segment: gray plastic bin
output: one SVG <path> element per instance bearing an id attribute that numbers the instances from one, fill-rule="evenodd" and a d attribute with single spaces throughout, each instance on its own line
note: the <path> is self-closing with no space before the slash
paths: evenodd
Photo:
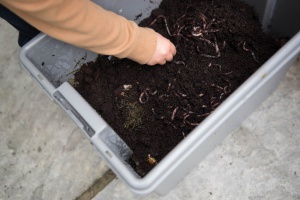
<path id="1" fill-rule="evenodd" d="M 97 148 L 102 157 L 116 174 L 134 193 L 143 194 L 154 192 L 164 196 L 211 151 L 232 131 L 265 99 L 275 90 L 281 80 L 285 75 L 288 69 L 299 55 L 300 51 L 300 14 L 296 8 L 300 8 L 300 0 L 294 0 L 287 1 L 281 0 L 244 0 L 256 9 L 265 30 L 269 30 L 277 36 L 292 36 L 291 40 L 286 44 L 258 70 L 197 127 L 179 144 L 151 171 L 143 178 L 139 177 L 125 161 L 132 153 L 130 149 L 110 127 L 67 81 L 73 74 L 74 70 L 78 69 L 84 62 L 95 60 L 96 54 L 61 42 L 43 34 L 40 34 L 22 48 L 20 55 L 21 66 L 32 76 L 54 102 L 59 103 Z M 129 19 L 133 19 L 142 12 L 144 18 L 148 16 L 154 8 L 158 7 L 160 1 L 121 0 L 97 0 L 96 2 L 105 8 L 125 16 Z"/>

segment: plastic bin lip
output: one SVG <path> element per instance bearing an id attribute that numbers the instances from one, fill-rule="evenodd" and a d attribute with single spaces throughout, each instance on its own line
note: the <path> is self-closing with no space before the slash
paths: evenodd
<path id="1" fill-rule="evenodd" d="M 50 37 L 43 33 L 39 33 L 34 39 L 27 43 L 22 47 L 20 52 L 20 56 L 22 56 L 22 59 L 20 59 L 22 63 L 29 61 L 29 60 L 26 56 L 26 52 L 42 40 L 43 38 L 48 37 Z"/>
<path id="2" fill-rule="evenodd" d="M 241 104 L 245 100 L 251 96 L 250 92 L 257 88 L 266 81 L 266 76 L 270 76 L 281 68 L 279 67 L 291 58 L 300 54 L 300 30 L 296 35 L 267 61 L 231 95 L 212 113 L 200 124 L 182 141 L 154 168 L 143 178 L 137 178 L 130 173 L 120 174 L 119 175 L 136 193 L 145 194 L 153 191 L 160 182 L 162 180 L 174 169 L 184 160 L 190 152 L 193 152 L 194 148 L 206 138 L 209 134 L 215 130 L 211 129 L 217 124 L 222 124 L 222 121 Z M 125 167 L 119 171 L 127 170 Z"/>
<path id="3" fill-rule="evenodd" d="M 51 99 L 53 99 L 51 95 L 55 91 L 55 87 L 46 79 L 43 78 L 41 71 L 40 71 L 36 68 L 32 62 L 27 56 L 27 52 L 36 45 L 43 39 L 48 36 L 43 33 L 39 33 L 36 37 L 29 42 L 24 45 L 21 49 L 19 53 L 19 60 L 20 66 L 34 78 L 44 90 L 46 93 L 50 98 Z M 40 76 L 40 79 L 43 79 L 43 81 L 39 81 L 37 80 Z M 31 68 L 30 69 L 30 70 L 27 69 Z"/>

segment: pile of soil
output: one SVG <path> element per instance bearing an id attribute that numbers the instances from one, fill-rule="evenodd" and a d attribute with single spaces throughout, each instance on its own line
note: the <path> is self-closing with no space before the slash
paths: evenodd
<path id="1" fill-rule="evenodd" d="M 134 153 L 128 162 L 142 178 L 200 123 L 212 112 L 255 71 L 280 48 L 279 43 L 263 32 L 257 16 L 251 7 L 237 0 L 164 0 L 158 9 L 154 10 L 151 16 L 141 22 L 140 26 L 150 27 L 169 39 L 176 45 L 177 53 L 173 61 L 163 66 L 150 66 L 140 65 L 127 59 L 119 60 L 115 58 L 110 59 L 106 56 L 99 56 L 97 60 L 83 65 L 75 75 L 77 90 L 128 145 Z"/>

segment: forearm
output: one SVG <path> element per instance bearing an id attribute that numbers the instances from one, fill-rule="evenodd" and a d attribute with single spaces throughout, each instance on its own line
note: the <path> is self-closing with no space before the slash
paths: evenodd
<path id="1" fill-rule="evenodd" d="M 1 0 L 2 3 L 26 21 L 34 26 L 41 31 L 55 38 L 66 42 L 95 52 L 100 54 L 113 55 L 120 58 L 126 57 L 134 60 L 140 63 L 144 64 L 150 59 L 154 52 L 156 47 L 156 36 L 154 31 L 150 29 L 138 27 L 135 23 L 113 13 L 105 10 L 99 6 L 88 0 L 74 0 L 70 1 L 64 0 L 57 1 L 53 0 Z"/>

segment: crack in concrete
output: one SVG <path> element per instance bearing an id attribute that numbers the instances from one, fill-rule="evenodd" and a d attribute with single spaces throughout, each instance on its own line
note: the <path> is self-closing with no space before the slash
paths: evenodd
<path id="1" fill-rule="evenodd" d="M 97 180 L 82 194 L 78 197 L 74 199 L 77 200 L 90 200 L 94 197 L 106 187 L 112 180 L 116 178 L 116 175 L 110 170 L 108 170 L 102 177 Z"/>

